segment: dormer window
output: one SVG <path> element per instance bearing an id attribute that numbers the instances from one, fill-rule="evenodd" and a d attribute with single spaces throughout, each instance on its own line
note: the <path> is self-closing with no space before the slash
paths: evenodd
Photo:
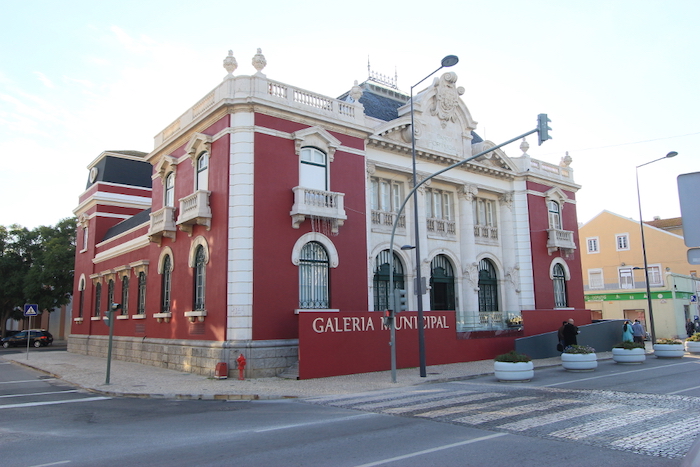
<path id="1" fill-rule="evenodd" d="M 300 169 L 300 186 L 324 191 L 328 190 L 327 163 L 327 159 L 326 154 L 315 148 L 309 147 L 301 148 Z"/>
<path id="2" fill-rule="evenodd" d="M 205 151 L 201 153 L 198 157 L 196 161 L 196 190 L 208 190 L 208 171 L 209 153 Z"/>

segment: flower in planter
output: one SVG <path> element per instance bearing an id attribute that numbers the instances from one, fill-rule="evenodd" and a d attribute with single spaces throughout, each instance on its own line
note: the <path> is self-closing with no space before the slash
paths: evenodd
<path id="1" fill-rule="evenodd" d="M 671 345 L 682 345 L 682 343 L 680 340 L 667 338 L 661 338 L 663 339 L 658 339 L 656 343 L 658 344 Z"/>
<path id="2" fill-rule="evenodd" d="M 646 346 L 642 343 L 638 342 L 622 342 L 613 346 L 613 348 L 620 348 L 629 350 L 637 348 L 642 348 L 643 350 Z"/>
<path id="3" fill-rule="evenodd" d="M 700 342 L 700 332 L 698 332 L 694 334 L 686 339 L 686 342 Z"/>
<path id="4" fill-rule="evenodd" d="M 585 345 L 572 345 L 568 346 L 564 349 L 564 353 L 575 354 L 588 354 L 595 353 L 595 349 L 589 346 Z"/>
<path id="5" fill-rule="evenodd" d="M 529 362 L 533 359 L 527 355 L 518 353 L 514 350 L 510 351 L 510 352 L 496 356 L 494 360 L 498 362 L 509 362 L 513 363 L 524 362 Z"/>

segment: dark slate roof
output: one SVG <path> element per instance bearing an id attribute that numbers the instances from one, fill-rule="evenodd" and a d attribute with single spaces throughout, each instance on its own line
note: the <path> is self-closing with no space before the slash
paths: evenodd
<path id="1" fill-rule="evenodd" d="M 363 93 L 359 101 L 364 107 L 367 116 L 379 119 L 385 121 L 390 121 L 398 118 L 398 108 L 409 102 L 410 96 L 398 90 L 391 89 L 377 84 L 370 81 L 366 81 L 359 85 L 362 89 Z M 479 135 L 472 131 L 472 144 L 483 142 L 483 140 Z M 352 98 L 349 97 L 350 90 L 339 97 L 338 100 L 348 101 Z"/>
<path id="2" fill-rule="evenodd" d="M 147 162 L 107 155 L 100 160 L 95 166 L 97 169 L 97 175 L 95 182 L 101 181 L 140 187 L 151 188 L 151 180 L 152 168 L 151 164 Z M 145 156 L 146 153 L 135 151 L 107 151 L 109 152 L 122 154 L 132 156 Z M 89 179 L 85 189 L 90 187 L 92 184 Z"/>
<path id="3" fill-rule="evenodd" d="M 106 233 L 102 241 L 104 241 L 123 233 L 142 224 L 150 222 L 150 217 L 151 209 L 147 209 L 140 212 L 131 217 L 126 219 L 110 228 Z"/>

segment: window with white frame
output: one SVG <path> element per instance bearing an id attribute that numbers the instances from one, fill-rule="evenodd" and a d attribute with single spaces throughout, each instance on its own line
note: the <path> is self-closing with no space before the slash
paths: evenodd
<path id="1" fill-rule="evenodd" d="M 122 277 L 122 284 L 121 315 L 128 315 L 128 311 L 129 307 L 128 305 L 129 301 L 129 278 L 127 274 Z"/>
<path id="2" fill-rule="evenodd" d="M 556 201 L 550 200 L 547 204 L 548 208 L 549 222 L 549 228 L 555 230 L 562 230 L 561 216 L 561 212 L 560 205 Z"/>
<path id="3" fill-rule="evenodd" d="M 594 253 L 598 253 L 600 252 L 599 243 L 599 237 L 590 237 L 586 239 L 587 247 L 587 253 L 591 254 Z"/>
<path id="4" fill-rule="evenodd" d="M 391 180 L 372 177 L 371 182 L 371 209 L 386 212 L 397 212 L 403 200 L 403 186 L 401 183 Z"/>
<path id="5" fill-rule="evenodd" d="M 427 217 L 431 218 L 449 220 L 454 220 L 453 205 L 453 201 L 452 193 L 441 190 L 433 189 L 426 189 L 426 209 Z"/>
<path id="6" fill-rule="evenodd" d="M 205 151 L 199 155 L 196 161 L 196 190 L 208 190 L 208 177 L 209 157 L 209 153 Z"/>
<path id="7" fill-rule="evenodd" d="M 562 264 L 554 264 L 552 271 L 552 277 L 554 292 L 555 308 L 564 308 L 568 306 L 566 282 L 566 273 Z"/>
<path id="8" fill-rule="evenodd" d="M 619 285 L 621 289 L 630 289 L 634 288 L 634 281 L 633 272 L 632 268 L 618 268 Z"/>
<path id="9" fill-rule="evenodd" d="M 205 249 L 203 245 L 198 245 L 196 249 L 194 261 L 194 310 L 199 310 L 197 311 L 205 310 L 205 289 L 206 265 L 207 259 Z"/>
<path id="10" fill-rule="evenodd" d="M 166 177 L 164 187 L 165 188 L 164 195 L 164 206 L 169 207 L 174 207 L 175 195 L 174 190 L 175 180 L 175 176 L 173 172 L 170 172 Z"/>
<path id="11" fill-rule="evenodd" d="M 161 313 L 171 313 L 171 298 L 172 276 L 172 260 L 170 255 L 166 254 L 163 259 L 162 264 L 161 300 Z"/>
<path id="12" fill-rule="evenodd" d="M 301 250 L 299 258 L 299 309 L 325 309 L 329 308 L 329 258 L 326 250 L 321 243 L 313 241 L 305 244 Z"/>
<path id="13" fill-rule="evenodd" d="M 325 153 L 313 147 L 305 147 L 301 149 L 300 160 L 300 186 L 323 191 L 328 191 L 328 182 L 327 157 Z"/>
<path id="14" fill-rule="evenodd" d="M 629 234 L 625 233 L 623 234 L 617 234 L 616 237 L 616 247 L 617 251 L 623 251 L 628 250 L 630 249 L 629 242 Z"/>
<path id="15" fill-rule="evenodd" d="M 654 265 L 648 265 L 648 274 L 650 286 L 663 286 L 664 284 L 661 265 L 658 264 Z"/>
<path id="16" fill-rule="evenodd" d="M 496 201 L 488 199 L 476 198 L 472 201 L 473 207 L 474 222 L 476 226 L 496 227 L 497 223 L 496 208 Z"/>
<path id="17" fill-rule="evenodd" d="M 602 269 L 588 269 L 588 281 L 590 289 L 604 289 L 604 278 Z"/>

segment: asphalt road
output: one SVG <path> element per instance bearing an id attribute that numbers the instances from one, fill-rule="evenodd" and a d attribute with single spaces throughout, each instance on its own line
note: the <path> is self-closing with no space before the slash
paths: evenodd
<path id="1" fill-rule="evenodd" d="M 583 466 L 678 466 L 700 429 L 700 359 L 688 357 L 670 362 L 651 358 L 642 366 L 623 366 L 603 361 L 593 373 L 570 373 L 558 367 L 537 370 L 535 381 L 528 383 L 499 383 L 491 376 L 343 396 L 251 402 L 179 401 L 103 397 L 82 391 L 34 371 L 7 363 L 0 365 L 0 465 L 5 466 L 275 466 L 534 466 L 550 465 Z"/>

